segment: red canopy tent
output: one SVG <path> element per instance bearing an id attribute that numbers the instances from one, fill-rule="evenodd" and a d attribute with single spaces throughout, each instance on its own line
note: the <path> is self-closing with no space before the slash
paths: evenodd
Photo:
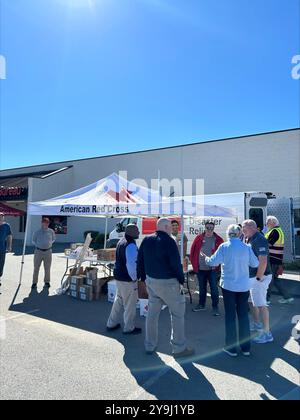
<path id="1" fill-rule="evenodd" d="M 0 203 L 0 213 L 2 213 L 7 216 L 13 216 L 17 217 L 20 216 L 24 216 L 25 214 L 25 212 L 8 206 L 2 203 Z"/>

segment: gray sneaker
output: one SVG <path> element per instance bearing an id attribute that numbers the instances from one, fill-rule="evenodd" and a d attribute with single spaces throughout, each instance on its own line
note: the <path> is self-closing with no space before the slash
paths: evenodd
<path id="1" fill-rule="evenodd" d="M 185 358 L 193 356 L 195 354 L 195 350 L 190 348 L 186 348 L 185 350 L 179 353 L 173 353 L 173 356 L 175 359 L 180 358 Z"/>
<path id="2" fill-rule="evenodd" d="M 204 311 L 206 310 L 205 306 L 201 305 L 197 305 L 194 309 L 193 307 L 193 312 L 199 312 Z"/>

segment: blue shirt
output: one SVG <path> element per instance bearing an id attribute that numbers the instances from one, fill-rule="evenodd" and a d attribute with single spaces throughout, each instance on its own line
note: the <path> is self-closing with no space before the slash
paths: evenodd
<path id="1" fill-rule="evenodd" d="M 267 258 L 267 265 L 266 270 L 264 274 L 266 276 L 271 274 L 272 273 L 271 269 L 269 253 L 269 245 L 267 240 L 264 236 L 264 235 L 259 232 L 257 232 L 254 236 L 249 239 L 249 243 L 251 246 L 254 253 L 257 257 L 262 256 L 266 256 Z M 255 278 L 257 274 L 257 269 L 255 268 L 250 268 L 250 276 L 251 278 Z"/>
<path id="2" fill-rule="evenodd" d="M 169 279 L 176 278 L 182 285 L 185 280 L 179 252 L 176 242 L 165 232 L 158 231 L 153 235 L 146 237 L 142 243 L 138 255 L 138 275 L 144 282 L 147 276 L 156 279 Z"/>
<path id="3" fill-rule="evenodd" d="M 0 252 L 6 252 L 7 247 L 6 240 L 7 242 L 7 237 L 11 235 L 12 234 L 11 231 L 10 225 L 7 223 L 3 223 L 5 224 L 0 225 Z"/>
<path id="4" fill-rule="evenodd" d="M 129 275 L 133 281 L 137 281 L 137 265 L 138 249 L 136 243 L 132 243 L 127 246 L 126 251 L 126 264 L 127 270 Z"/>
<path id="5" fill-rule="evenodd" d="M 207 257 L 205 262 L 210 266 L 215 267 L 222 264 L 221 287 L 226 290 L 234 292 L 248 292 L 251 287 L 249 273 L 249 267 L 257 268 L 259 265 L 259 261 L 252 250 L 251 246 L 244 243 L 238 238 L 233 238 L 221 245 L 217 251 L 211 258 Z"/>

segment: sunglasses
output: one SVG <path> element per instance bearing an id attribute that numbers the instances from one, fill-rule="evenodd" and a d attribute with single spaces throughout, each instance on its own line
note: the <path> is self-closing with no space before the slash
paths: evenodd
<path id="1" fill-rule="evenodd" d="M 212 226 L 206 226 L 205 228 L 207 229 L 205 230 L 212 231 L 214 230 L 214 227 Z"/>

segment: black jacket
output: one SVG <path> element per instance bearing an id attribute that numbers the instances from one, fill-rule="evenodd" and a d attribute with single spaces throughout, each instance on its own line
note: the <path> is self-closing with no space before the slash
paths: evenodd
<path id="1" fill-rule="evenodd" d="M 138 256 L 138 275 L 141 280 L 145 281 L 147 276 L 157 279 L 167 279 L 176 278 L 182 285 L 184 282 L 184 275 L 179 253 L 176 242 L 166 233 L 159 231 L 155 233 L 155 234 L 145 238 L 141 245 Z"/>

